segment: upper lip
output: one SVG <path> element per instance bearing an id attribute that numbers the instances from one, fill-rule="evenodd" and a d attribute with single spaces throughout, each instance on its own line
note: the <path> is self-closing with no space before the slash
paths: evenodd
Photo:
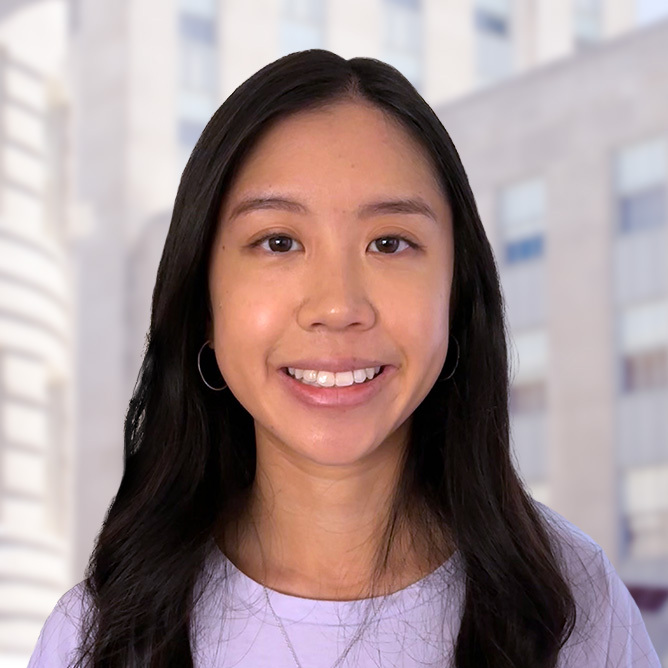
<path id="1" fill-rule="evenodd" d="M 304 370 L 323 370 L 336 372 L 340 372 L 388 365 L 384 362 L 370 358 L 350 357 L 347 358 L 324 358 L 316 359 L 314 358 L 297 360 L 281 366 L 281 368 L 296 368 Z"/>

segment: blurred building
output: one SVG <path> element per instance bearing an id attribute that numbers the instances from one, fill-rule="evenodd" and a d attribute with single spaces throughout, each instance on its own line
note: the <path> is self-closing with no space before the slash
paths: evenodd
<path id="1" fill-rule="evenodd" d="M 579 55 L 438 108 L 466 167 L 499 265 L 516 355 L 511 403 L 515 452 L 524 477 L 536 495 L 598 541 L 653 621 L 656 648 L 668 659 L 668 388 L 668 25 L 668 20 Z"/>
<path id="2" fill-rule="evenodd" d="M 598 43 L 633 29 L 662 10 L 642 9 L 642 0 L 551 2 L 526 0 L 368 0 L 364 2 L 313 0 L 177 0 L 169 12 L 160 0 L 140 0 L 101 3 L 90 0 L 79 0 L 72 6 L 71 37 L 76 116 L 75 141 L 76 196 L 89 213 L 94 229 L 79 248 L 79 271 L 88 277 L 81 296 L 82 312 L 90 315 L 78 324 L 79 355 L 86 360 L 95 358 L 95 349 L 104 346 L 105 356 L 94 369 L 108 380 L 103 387 L 84 364 L 76 382 L 80 399 L 78 457 L 86 477 L 79 480 L 78 495 L 88 500 L 78 523 L 76 572 L 80 571 L 121 474 L 120 445 L 122 419 L 139 366 L 148 319 L 150 293 L 180 174 L 194 143 L 216 108 L 244 79 L 280 55 L 305 48 L 323 47 L 347 57 L 359 55 L 378 57 L 400 67 L 432 104 L 457 98 L 478 89 L 512 79 L 517 74 L 588 50 Z"/>
<path id="3" fill-rule="evenodd" d="M 76 316 L 66 320 L 76 344 L 75 363 L 65 367 L 75 390 L 75 481 L 64 486 L 76 499 L 69 585 L 81 580 L 96 535 L 122 476 L 122 423 L 144 349 L 154 279 L 181 171 L 207 120 L 238 84 L 280 55 L 311 47 L 327 48 L 345 57 L 372 56 L 397 66 L 440 112 L 463 156 L 502 269 L 520 365 L 513 395 L 514 437 L 521 469 L 533 490 L 599 541 L 648 600 L 656 601 L 664 542 L 647 490 L 654 484 L 666 486 L 659 460 L 664 423 L 659 416 L 660 390 L 652 386 L 652 398 L 639 399 L 647 383 L 656 383 L 657 339 L 638 333 L 647 322 L 664 322 L 660 305 L 634 303 L 654 288 L 657 304 L 661 299 L 660 245 L 633 233 L 613 235 L 614 216 L 624 215 L 633 230 L 648 209 L 665 218 L 657 191 L 662 178 L 659 116 L 665 113 L 665 80 L 658 72 L 658 27 L 633 31 L 668 14 L 665 0 L 224 0 L 59 0 L 0 0 L 0 17 L 55 3 L 69 7 L 68 46 L 71 117 L 72 211 L 67 257 L 78 280 L 62 298 L 74 300 Z M 607 177 L 604 154 L 617 174 L 614 198 L 593 199 Z M 638 279 L 647 288 L 614 287 L 639 265 L 652 274 Z M 571 160 L 592 175 L 593 183 L 568 181 Z M 0 616 L 0 648 L 14 627 Z M 644 439 L 639 460 L 630 444 L 635 437 Z M 52 244 L 46 226 L 33 243 Z M 618 392 L 622 367 L 630 389 Z M 563 259 L 570 243 L 577 262 Z M 34 561 L 30 578 L 45 572 Z M 628 78 L 617 78 L 617 61 Z M 46 451 L 59 453 L 55 438 Z M 35 628 L 46 617 L 34 612 Z M 39 424 L 26 415 L 20 424 Z M 6 262 L 0 255 L 0 278 Z"/>
<path id="4" fill-rule="evenodd" d="M 65 245 L 65 161 L 67 106 L 59 87 L 40 70 L 16 56 L 0 34 L 0 236 L 0 667 L 24 666 L 46 616 L 72 580 L 73 499 L 74 479 L 72 444 L 73 361 L 73 318 L 72 281 Z"/>

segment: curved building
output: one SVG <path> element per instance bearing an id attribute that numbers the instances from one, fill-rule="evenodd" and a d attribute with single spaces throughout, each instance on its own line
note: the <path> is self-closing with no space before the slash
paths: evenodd
<path id="1" fill-rule="evenodd" d="M 73 487 L 71 446 L 72 348 L 72 291 L 62 225 L 63 184 L 58 182 L 64 170 L 55 168 L 62 159 L 62 118 L 45 75 L 4 51 L 0 52 L 0 667 L 25 667 L 45 618 L 71 581 L 71 495 Z"/>

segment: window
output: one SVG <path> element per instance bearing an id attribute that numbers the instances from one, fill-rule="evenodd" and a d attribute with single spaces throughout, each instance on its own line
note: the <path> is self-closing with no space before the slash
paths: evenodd
<path id="1" fill-rule="evenodd" d="M 662 387 L 668 383 L 668 303 L 665 299 L 642 303 L 625 309 L 621 313 L 621 388 L 624 393 Z"/>
<path id="2" fill-rule="evenodd" d="M 215 44 L 215 32 L 211 17 L 207 17 L 185 13 L 181 13 L 179 17 L 180 25 L 180 34 L 184 40 L 196 44 Z"/>
<path id="3" fill-rule="evenodd" d="M 509 242 L 506 247 L 506 259 L 508 263 L 513 263 L 543 255 L 543 238 L 542 234 L 538 234 L 515 242 Z"/>
<path id="4" fill-rule="evenodd" d="M 517 355 L 518 366 L 513 370 L 516 374 L 513 381 L 516 386 L 522 386 L 526 383 L 532 383 L 536 382 L 543 383 L 546 376 L 548 365 L 548 336 L 545 328 L 541 327 L 519 333 L 513 336 L 513 342 Z"/>
<path id="5" fill-rule="evenodd" d="M 475 0 L 473 14 L 476 37 L 476 63 L 478 79 L 481 84 L 493 83 L 508 76 L 512 70 L 512 46 L 510 16 L 510 0 Z"/>
<path id="6" fill-rule="evenodd" d="M 312 48 L 321 48 L 324 44 L 324 17 L 325 11 L 324 0 L 282 0 L 280 30 L 280 50 L 283 55 Z"/>
<path id="7" fill-rule="evenodd" d="M 510 389 L 509 406 L 511 448 L 519 471 L 528 484 L 532 494 L 541 496 L 540 500 L 546 498 L 548 475 L 548 443 L 546 406 L 547 402 L 547 332 L 543 327 L 525 331 L 513 337 L 513 341 L 519 363 L 513 370 L 513 381 Z"/>
<path id="8" fill-rule="evenodd" d="M 178 26 L 180 46 L 180 62 L 179 87 L 177 105 L 177 135 L 182 151 L 189 153 L 204 127 L 216 109 L 217 104 L 217 73 L 216 0 L 179 0 Z"/>
<path id="9" fill-rule="evenodd" d="M 212 18 L 182 12 L 179 16 L 179 30 L 181 45 L 181 79 L 180 84 L 183 89 L 200 93 L 211 94 L 216 89 L 216 41 L 214 24 Z"/>
<path id="10" fill-rule="evenodd" d="M 178 123 L 178 138 L 181 145 L 185 146 L 194 147 L 206 124 L 181 118 Z"/>
<path id="11" fill-rule="evenodd" d="M 489 33 L 504 37 L 508 36 L 509 30 L 507 17 L 490 12 L 478 6 L 475 10 L 475 24 L 477 31 L 484 33 Z"/>
<path id="12" fill-rule="evenodd" d="M 668 349 L 664 348 L 657 349 L 628 355 L 623 358 L 622 383 L 622 391 L 631 392 L 664 387 L 668 387 Z"/>
<path id="13" fill-rule="evenodd" d="M 650 558 L 668 555 L 668 464 L 662 464 L 653 466 L 632 468 L 625 471 L 623 478 L 623 495 L 625 530 L 625 550 L 628 556 L 639 558 Z"/>
<path id="14" fill-rule="evenodd" d="M 666 188 L 659 185 L 620 199 L 620 229 L 623 234 L 661 225 L 666 219 Z"/>
<path id="15" fill-rule="evenodd" d="M 501 192 L 500 211 L 500 222 L 505 250 L 505 259 L 508 264 L 512 264 L 537 258 L 542 256 L 544 252 L 544 237 L 545 191 L 543 179 L 529 179 L 507 187 Z"/>
<path id="16" fill-rule="evenodd" d="M 621 234 L 633 233 L 663 225 L 666 220 L 667 200 L 666 181 L 666 144 L 662 137 L 630 146 L 619 151 L 615 158 L 615 185 L 618 197 L 618 228 Z"/>
<path id="17" fill-rule="evenodd" d="M 597 42 L 601 39 L 602 13 L 601 0 L 573 0 L 574 35 L 576 46 L 581 48 L 586 47 Z"/>
<path id="18" fill-rule="evenodd" d="M 384 0 L 383 7 L 384 24 L 383 29 L 383 59 L 398 69 L 416 88 L 420 88 L 422 81 L 422 12 L 421 3 L 417 0 Z"/>

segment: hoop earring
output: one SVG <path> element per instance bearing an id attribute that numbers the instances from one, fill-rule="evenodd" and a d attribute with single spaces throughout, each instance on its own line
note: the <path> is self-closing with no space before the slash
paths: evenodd
<path id="1" fill-rule="evenodd" d="M 211 389 L 211 390 L 218 391 L 224 390 L 228 387 L 225 383 L 223 387 L 217 388 L 210 385 L 204 377 L 201 367 L 201 354 L 204 348 L 210 342 L 207 340 L 200 349 L 197 358 L 197 364 L 200 375 L 205 385 Z"/>
<path id="2" fill-rule="evenodd" d="M 458 342 L 455 336 L 453 335 L 452 334 L 452 339 L 453 339 L 457 347 L 457 355 L 455 365 L 454 367 L 448 376 L 441 378 L 438 379 L 438 381 L 442 381 L 450 379 L 453 375 L 458 365 L 460 353 L 460 347 Z"/>

